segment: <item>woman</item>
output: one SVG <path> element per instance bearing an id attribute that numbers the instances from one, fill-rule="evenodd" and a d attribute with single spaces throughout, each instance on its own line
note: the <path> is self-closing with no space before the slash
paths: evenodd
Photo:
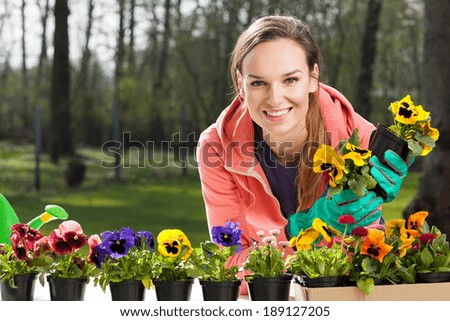
<path id="1" fill-rule="evenodd" d="M 380 219 L 383 200 L 372 191 L 359 198 L 349 190 L 337 194 L 331 200 L 321 197 L 326 189 L 326 177 L 312 172 L 311 161 L 318 144 L 326 143 L 336 147 L 342 138 L 349 138 L 354 129 L 358 128 L 362 147 L 366 149 L 374 126 L 357 114 L 344 96 L 335 89 L 320 83 L 321 59 L 319 49 L 311 35 L 308 26 L 293 17 L 270 16 L 257 19 L 239 38 L 232 55 L 231 74 L 237 95 L 229 107 L 224 110 L 216 122 L 203 132 L 200 138 L 197 158 L 209 226 L 222 225 L 228 221 L 239 222 L 243 233 L 241 239 L 243 250 L 231 260 L 232 265 L 245 262 L 251 244 L 258 239 L 256 232 L 262 230 L 281 229 L 280 240 L 287 240 L 301 230 L 309 227 L 316 216 L 336 228 L 338 217 L 345 214 L 353 215 L 356 221 L 355 226 L 372 224 Z M 384 157 L 395 165 L 393 170 L 380 165 L 376 157 L 371 158 L 374 168 L 372 174 L 381 186 L 388 192 L 389 200 L 393 199 L 398 191 L 407 168 L 397 155 L 388 152 Z"/>

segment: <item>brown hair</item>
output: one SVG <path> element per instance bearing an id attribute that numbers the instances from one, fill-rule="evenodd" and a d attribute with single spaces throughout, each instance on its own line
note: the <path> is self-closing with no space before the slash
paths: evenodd
<path id="1" fill-rule="evenodd" d="M 319 75 L 313 75 L 315 63 L 322 71 L 322 63 L 320 50 L 312 36 L 308 25 L 296 18 L 284 16 L 267 16 L 258 19 L 247 28 L 240 36 L 232 53 L 230 71 L 235 91 L 238 92 L 237 70 L 242 73 L 242 63 L 247 54 L 258 44 L 269 41 L 279 39 L 288 39 L 297 42 L 305 51 L 307 63 L 311 76 L 319 79 Z M 325 126 L 319 108 L 319 90 L 309 95 L 309 107 L 306 119 L 306 129 L 308 133 L 307 142 L 304 147 L 302 153 L 302 160 L 299 164 L 297 179 L 298 194 L 297 198 L 298 202 L 298 210 L 304 209 L 310 206 L 319 197 L 322 192 L 322 181 L 323 176 L 312 171 L 312 166 L 313 156 L 317 148 L 317 143 L 327 143 Z"/>

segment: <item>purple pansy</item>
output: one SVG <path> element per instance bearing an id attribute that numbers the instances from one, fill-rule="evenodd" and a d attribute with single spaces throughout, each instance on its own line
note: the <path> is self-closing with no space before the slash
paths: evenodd
<path id="1" fill-rule="evenodd" d="M 239 229 L 239 223 L 227 222 L 226 221 L 225 226 L 214 226 L 211 231 L 213 242 L 222 246 L 229 247 L 237 245 L 238 246 L 237 251 L 238 252 L 242 251 L 242 246 L 240 242 L 240 237 L 243 231 Z"/>
<path id="2" fill-rule="evenodd" d="M 143 237 L 145 238 L 145 242 L 148 247 L 152 250 L 154 249 L 154 239 L 152 233 L 148 231 L 142 230 L 143 231 L 138 231 L 136 236 L 135 237 L 135 246 L 139 249 L 140 249 Z"/>
<path id="3" fill-rule="evenodd" d="M 101 245 L 101 248 L 104 248 L 106 252 L 110 257 L 114 259 L 118 259 L 125 256 L 128 252 L 135 244 L 135 232 L 130 228 L 122 228 L 120 231 L 116 230 L 112 232 L 108 231 L 102 233 L 101 235 L 104 240 Z"/>

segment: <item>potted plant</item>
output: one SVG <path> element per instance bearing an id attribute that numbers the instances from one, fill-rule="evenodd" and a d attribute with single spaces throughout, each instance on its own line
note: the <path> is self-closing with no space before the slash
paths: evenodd
<path id="1" fill-rule="evenodd" d="M 425 156 L 435 147 L 435 143 L 439 136 L 439 131 L 435 128 L 431 127 L 431 122 L 430 113 L 424 110 L 421 105 L 414 105 L 410 95 L 405 95 L 401 100 L 391 103 L 389 109 L 393 118 L 393 124 L 388 127 L 378 124 L 371 138 L 369 145 L 369 149 L 379 158 L 380 162 L 384 162 L 384 152 L 389 149 L 395 152 L 406 161 L 409 156 Z"/>
<path id="2" fill-rule="evenodd" d="M 238 298 L 241 280 L 237 278 L 238 266 L 227 264 L 230 257 L 236 253 L 239 253 L 242 249 L 240 238 L 242 231 L 238 228 L 240 223 L 226 222 L 224 226 L 214 226 L 211 231 L 212 238 L 213 242 L 207 241 L 201 243 L 199 248 L 195 248 L 191 255 L 192 264 L 196 273 L 200 276 L 200 283 L 202 287 L 203 297 L 205 301 L 236 301 Z"/>
<path id="3" fill-rule="evenodd" d="M 316 173 L 322 173 L 327 172 L 329 176 L 329 187 L 327 190 L 327 198 L 331 199 L 333 195 L 337 194 L 344 189 L 350 189 L 358 196 L 363 196 L 367 189 L 372 189 L 378 184 L 370 173 L 369 159 L 372 155 L 371 150 L 361 149 L 358 133 L 358 129 L 355 129 L 351 136 L 348 140 L 343 139 L 340 143 L 339 152 L 335 151 L 332 146 L 324 144 L 320 145 L 315 154 L 313 160 L 313 171 Z"/>
<path id="4" fill-rule="evenodd" d="M 39 258 L 39 251 L 35 251 L 35 243 L 43 237 L 40 232 L 32 228 L 27 224 L 14 224 L 11 228 L 10 241 L 12 245 L 0 245 L 0 271 L 2 300 L 7 301 L 13 300 L 18 301 L 32 301 L 33 299 L 35 281 L 40 270 L 38 262 Z"/>
<path id="5" fill-rule="evenodd" d="M 259 242 L 253 244 L 247 259 L 243 266 L 250 274 L 245 277 L 249 291 L 250 297 L 252 301 L 287 301 L 289 298 L 290 285 L 292 278 L 292 274 L 287 273 L 287 265 L 285 259 L 285 249 L 289 246 L 289 242 L 277 242 L 277 238 L 281 231 L 275 229 L 270 231 L 268 236 L 265 236 L 265 232 L 262 230 L 257 233 L 260 238 Z"/>
<path id="6" fill-rule="evenodd" d="M 335 243 L 331 247 L 325 246 L 315 246 L 310 250 L 300 250 L 295 252 L 294 258 L 289 261 L 290 267 L 296 281 L 298 283 L 306 287 L 317 287 L 340 286 L 345 283 L 346 275 L 350 271 L 351 267 L 348 256 L 343 251 L 339 244 Z"/>
<path id="7" fill-rule="evenodd" d="M 184 232 L 178 229 L 167 229 L 160 232 L 157 238 L 158 247 L 158 251 L 153 254 L 152 261 L 154 275 L 152 280 L 156 291 L 157 300 L 162 301 L 189 301 L 194 280 L 189 274 L 190 267 L 190 261 L 189 257 L 193 250 L 190 242 Z"/>
<path id="8" fill-rule="evenodd" d="M 342 237 L 340 232 L 318 218 L 314 219 L 312 227 L 300 232 L 298 235 L 290 240 L 290 245 L 295 251 L 294 256 L 288 261 L 290 269 L 294 276 L 295 283 L 305 287 L 316 287 L 339 286 L 345 284 L 346 276 L 350 269 L 349 259 L 344 250 L 342 241 L 345 237 L 348 225 L 354 223 L 353 217 L 345 215 L 338 219 L 338 223 L 345 224 L 344 234 Z"/>
<path id="9" fill-rule="evenodd" d="M 404 266 L 414 266 L 416 273 L 416 282 L 430 283 L 450 281 L 450 256 L 449 243 L 446 238 L 446 234 L 442 234 L 436 226 L 429 227 L 425 219 L 429 213 L 425 211 L 420 211 L 411 215 L 408 219 L 408 226 L 410 233 L 414 239 L 406 257 L 403 263 Z"/>
<path id="10" fill-rule="evenodd" d="M 89 262 L 86 256 L 80 250 L 87 244 L 88 236 L 84 234 L 81 226 L 77 221 L 69 220 L 60 224 L 58 228 L 53 230 L 48 237 L 44 237 L 37 242 L 37 245 L 42 252 L 41 256 L 44 261 L 43 268 L 44 272 L 39 277 L 42 285 L 46 274 L 50 290 L 50 297 L 52 301 L 80 301 L 84 300 L 85 287 L 95 269 L 95 265 Z"/>
<path id="11" fill-rule="evenodd" d="M 143 301 L 145 296 L 145 288 L 149 289 L 151 284 L 151 279 L 153 275 L 151 262 L 154 246 L 154 240 L 152 234 L 147 231 L 140 231 L 136 232 L 130 228 L 123 228 L 120 230 L 101 232 L 102 241 L 98 235 L 94 235 L 89 238 L 88 243 L 90 248 L 89 257 L 90 261 L 96 264 L 99 272 L 95 279 L 94 284 L 99 284 L 104 292 L 109 285 L 111 293 L 112 301 Z"/>

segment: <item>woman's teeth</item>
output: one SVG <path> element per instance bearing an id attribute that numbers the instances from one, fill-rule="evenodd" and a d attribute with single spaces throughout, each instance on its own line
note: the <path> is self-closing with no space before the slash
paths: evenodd
<path id="1" fill-rule="evenodd" d="M 290 109 L 282 109 L 284 110 L 276 111 L 265 111 L 265 113 L 269 116 L 274 117 L 278 117 L 284 115 L 288 113 Z"/>

